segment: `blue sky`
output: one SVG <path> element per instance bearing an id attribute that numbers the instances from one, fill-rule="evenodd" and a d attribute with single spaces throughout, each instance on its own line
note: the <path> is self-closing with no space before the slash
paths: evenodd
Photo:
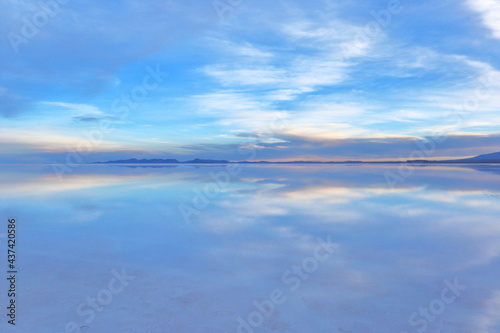
<path id="1" fill-rule="evenodd" d="M 291 160 L 304 159 L 327 160 L 470 156 L 500 150 L 500 70 L 500 0 L 386 1 L 267 1 L 254 0 L 96 1 L 56 0 L 50 1 L 0 0 L 0 132 L 0 156 L 3 163 L 47 163 L 67 161 L 70 154 L 81 162 L 128 158 L 176 158 L 182 160 L 197 158 Z"/>

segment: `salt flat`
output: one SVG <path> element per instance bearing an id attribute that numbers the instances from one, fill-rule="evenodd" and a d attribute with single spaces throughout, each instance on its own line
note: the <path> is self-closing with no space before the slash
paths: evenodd
<path id="1" fill-rule="evenodd" d="M 49 165 L 0 166 L 0 216 L 4 221 L 0 230 L 1 250 L 4 254 L 8 218 L 15 218 L 18 225 L 18 301 L 16 327 L 9 326 L 4 313 L 0 324 L 1 332 L 103 332 L 187 332 L 350 332 L 354 333 L 387 332 L 500 332 L 500 282 L 500 166 L 439 166 L 417 167 L 408 174 L 400 175 L 397 166 L 301 166 L 244 166 L 230 174 L 224 165 L 207 166 L 133 167 L 101 165 L 78 166 L 60 182 Z M 2 282 L 0 302 L 6 314 L 7 297 Z M 6 258 L 2 255 L 0 275 L 5 282 Z M 387 182 L 388 173 L 403 177 L 396 183 Z"/>

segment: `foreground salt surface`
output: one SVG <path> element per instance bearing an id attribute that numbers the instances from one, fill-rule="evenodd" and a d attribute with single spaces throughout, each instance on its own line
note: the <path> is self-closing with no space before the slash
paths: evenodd
<path id="1" fill-rule="evenodd" d="M 10 167 L 2 166 L 0 170 L 0 218 L 15 217 L 18 221 L 19 277 L 18 315 L 16 328 L 10 327 L 2 310 L 0 332 L 71 332 L 74 324 L 77 332 L 305 332 L 416 332 L 420 329 L 429 332 L 499 332 L 500 294 L 500 167 L 421 167 L 391 189 L 384 175 L 397 169 L 387 166 L 246 166 L 215 194 L 192 216 L 189 225 L 182 216 L 178 207 L 193 207 L 193 197 L 214 183 L 212 175 L 225 171 L 225 166 L 183 166 L 160 168 L 108 166 L 80 166 L 60 183 L 49 166 Z M 333 242 L 331 255 L 323 251 L 315 258 L 319 238 Z M 272 312 L 267 306 L 277 291 L 283 292 Z M 310 273 L 294 271 L 292 266 L 305 264 Z M 5 309 L 5 286 L 1 283 L 1 308 Z"/>

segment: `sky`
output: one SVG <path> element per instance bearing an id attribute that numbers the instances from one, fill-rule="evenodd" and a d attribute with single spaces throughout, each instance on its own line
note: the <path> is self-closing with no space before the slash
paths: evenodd
<path id="1" fill-rule="evenodd" d="M 284 161 L 299 160 L 363 160 L 464 157 L 500 151 L 500 0 L 383 1 L 359 0 L 262 1 L 258 0 L 129 0 L 113 1 L 41 0 L 0 0 L 0 163 L 83 163 L 130 158 L 174 158 L 185 161 L 195 158 Z"/>

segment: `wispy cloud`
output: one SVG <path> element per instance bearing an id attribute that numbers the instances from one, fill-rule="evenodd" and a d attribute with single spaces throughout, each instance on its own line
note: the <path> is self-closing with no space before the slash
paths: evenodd
<path id="1" fill-rule="evenodd" d="M 267 95 L 278 100 L 290 100 L 303 93 L 309 93 L 326 86 L 333 86 L 343 82 L 348 78 L 349 69 L 354 63 L 354 58 L 369 55 L 373 48 L 382 38 L 382 34 L 374 35 L 360 43 L 357 39 L 358 34 L 362 31 L 362 27 L 346 23 L 338 18 L 324 17 L 319 22 L 303 18 L 300 14 L 296 14 L 283 23 L 271 23 L 266 26 L 273 37 L 279 39 L 283 44 L 272 47 L 267 45 L 258 45 L 232 40 L 230 36 L 219 36 L 217 40 L 222 47 L 222 52 L 231 54 L 230 58 L 225 55 L 223 63 L 206 66 L 202 69 L 205 74 L 215 79 L 224 87 L 235 89 L 270 89 L 276 93 Z M 345 48 L 356 48 L 356 53 L 347 53 Z M 247 58 L 248 53 L 256 54 L 252 59 Z"/>
<path id="2" fill-rule="evenodd" d="M 86 104 L 80 104 L 60 102 L 43 102 L 40 104 L 44 105 L 53 106 L 61 108 L 71 111 L 71 117 L 74 121 L 78 122 L 89 123 L 95 123 L 104 120 L 114 120 L 118 122 L 118 118 L 114 115 L 105 113 L 95 106 Z"/>
<path id="3" fill-rule="evenodd" d="M 98 115 L 102 115 L 103 113 L 98 107 L 86 104 L 64 103 L 66 102 L 42 102 L 42 104 L 47 105 L 61 107 L 78 113 L 82 113 Z"/>

